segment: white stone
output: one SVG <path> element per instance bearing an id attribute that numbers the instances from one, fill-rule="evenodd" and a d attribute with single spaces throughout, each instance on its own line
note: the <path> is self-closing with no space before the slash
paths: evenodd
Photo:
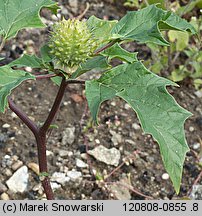
<path id="1" fill-rule="evenodd" d="M 32 72 L 32 68 L 30 67 L 25 67 L 25 70 L 28 72 Z"/>
<path id="2" fill-rule="evenodd" d="M 65 157 L 69 155 L 69 151 L 63 150 L 59 150 L 59 152 L 58 152 L 60 157 Z"/>
<path id="3" fill-rule="evenodd" d="M 2 128 L 6 128 L 4 129 L 10 128 L 10 125 L 6 123 L 2 125 Z"/>
<path id="4" fill-rule="evenodd" d="M 133 123 L 132 126 L 132 128 L 136 129 L 134 130 L 139 130 L 140 128 L 140 127 L 137 123 Z"/>
<path id="5" fill-rule="evenodd" d="M 10 200 L 10 199 L 7 193 L 2 193 L 0 197 L 1 199 L 2 200 L 6 200 L 4 201 L 9 200 Z"/>
<path id="6" fill-rule="evenodd" d="M 84 168 L 88 167 L 88 164 L 85 163 L 81 160 L 77 158 L 76 161 L 76 166 L 80 168 Z"/>
<path id="7" fill-rule="evenodd" d="M 96 144 L 100 144 L 100 140 L 99 139 L 95 139 Z"/>
<path id="8" fill-rule="evenodd" d="M 53 182 L 56 182 L 61 184 L 65 184 L 66 182 L 70 181 L 70 178 L 68 176 L 67 177 L 65 173 L 58 172 L 54 172 L 51 178 L 52 183 Z"/>
<path id="9" fill-rule="evenodd" d="M 73 144 L 73 143 L 75 139 L 75 127 L 68 127 L 70 128 L 66 128 L 64 132 L 63 130 L 62 144 L 64 145 L 71 144 L 69 145 Z"/>
<path id="10" fill-rule="evenodd" d="M 52 189 L 55 190 L 61 188 L 61 185 L 55 182 L 50 182 Z"/>
<path id="11" fill-rule="evenodd" d="M 116 102 L 114 101 L 112 101 L 111 104 L 112 106 L 116 106 Z"/>
<path id="12" fill-rule="evenodd" d="M 13 118 L 17 118 L 17 116 L 13 111 L 11 114 L 12 119 Z"/>
<path id="13" fill-rule="evenodd" d="M 15 172 L 10 179 L 6 181 L 6 183 L 9 189 L 14 192 L 17 193 L 17 192 L 24 193 L 22 192 L 26 191 L 28 184 L 28 179 L 29 177 L 28 170 L 27 166 L 23 166 Z"/>
<path id="14" fill-rule="evenodd" d="M 202 91 L 199 90 L 199 91 L 194 92 L 194 93 L 198 98 L 202 98 Z"/>
<path id="15" fill-rule="evenodd" d="M 164 173 L 163 175 L 162 173 L 162 179 L 164 180 L 168 180 L 169 178 L 169 177 L 168 173 Z"/>
<path id="16" fill-rule="evenodd" d="M 200 148 L 201 146 L 201 144 L 200 143 L 197 143 L 193 144 L 193 149 L 196 150 Z"/>
<path id="17" fill-rule="evenodd" d="M 87 160 L 88 158 L 88 157 L 87 153 L 82 153 L 81 156 L 82 159 Z"/>
<path id="18" fill-rule="evenodd" d="M 73 181 L 75 181 L 81 178 L 82 174 L 83 173 L 76 171 L 72 170 L 67 172 L 67 176 Z"/>
<path id="19" fill-rule="evenodd" d="M 5 155 L 2 160 L 1 163 L 2 163 L 2 167 L 10 166 L 9 167 L 11 166 L 13 162 L 11 156 L 9 155 Z"/>
<path id="20" fill-rule="evenodd" d="M 124 106 L 125 109 L 127 110 L 131 109 L 131 107 L 127 102 Z"/>
<path id="21" fill-rule="evenodd" d="M 69 4 L 71 8 L 71 10 L 75 13 L 77 13 L 78 7 L 78 0 L 69 0 Z"/>
<path id="22" fill-rule="evenodd" d="M 63 102 L 64 106 L 67 106 L 68 104 L 68 102 Z"/>
<path id="23" fill-rule="evenodd" d="M 190 132 L 193 132 L 195 130 L 194 127 L 190 126 L 189 129 Z"/>
<path id="24" fill-rule="evenodd" d="M 115 148 L 108 149 L 101 145 L 97 147 L 92 150 L 89 150 L 88 153 L 93 156 L 93 157 L 99 161 L 103 162 L 109 165 L 111 165 L 118 166 L 120 159 L 121 156 L 120 151 Z"/>
<path id="25" fill-rule="evenodd" d="M 112 136 L 111 141 L 112 139 L 112 141 L 115 146 L 122 142 L 122 136 L 114 131 L 112 130 L 110 130 L 110 132 Z"/>
<path id="26" fill-rule="evenodd" d="M 46 150 L 46 156 L 53 156 L 54 154 L 52 151 Z"/>
<path id="27" fill-rule="evenodd" d="M 114 196 L 119 200 L 129 200 L 131 199 L 131 195 L 129 189 L 131 186 L 131 185 L 127 178 L 125 178 L 119 181 L 120 182 L 115 182 L 111 185 L 110 186 L 111 191 Z"/>
<path id="28" fill-rule="evenodd" d="M 202 200 L 202 185 L 198 184 L 197 185 L 193 185 L 192 190 L 190 194 L 190 198 L 193 200 Z"/>
<path id="29" fill-rule="evenodd" d="M 40 172 L 39 169 L 39 165 L 33 162 L 29 162 L 31 163 L 28 163 L 28 167 L 34 172 L 35 172 L 38 176 Z"/>
<path id="30" fill-rule="evenodd" d="M 15 171 L 20 168 L 23 164 L 23 162 L 18 160 L 19 161 L 17 161 L 13 164 L 11 168 Z"/>

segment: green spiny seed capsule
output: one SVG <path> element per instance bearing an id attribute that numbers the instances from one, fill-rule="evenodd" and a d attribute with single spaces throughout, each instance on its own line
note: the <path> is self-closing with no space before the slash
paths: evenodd
<path id="1" fill-rule="evenodd" d="M 81 21 L 74 19 L 70 20 L 72 19 L 67 20 L 63 19 L 63 20 L 57 23 L 53 26 L 53 30 L 51 34 L 50 43 L 49 41 L 49 46 L 51 49 L 51 54 L 53 54 L 60 65 L 67 67 L 72 68 L 87 60 L 93 53 L 97 46 L 95 40 L 95 39 L 90 31 L 87 26 L 86 22 L 85 21 Z"/>

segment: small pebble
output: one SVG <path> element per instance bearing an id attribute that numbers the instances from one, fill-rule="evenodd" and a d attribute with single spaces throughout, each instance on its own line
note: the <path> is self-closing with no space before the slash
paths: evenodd
<path id="1" fill-rule="evenodd" d="M 53 182 L 56 182 L 60 184 L 64 184 L 69 181 L 70 181 L 70 177 L 68 177 L 64 174 L 66 173 L 58 172 L 54 172 L 51 178 L 52 183 Z"/>
<path id="2" fill-rule="evenodd" d="M 2 193 L 0 197 L 1 199 L 2 200 L 10 200 L 10 199 L 7 193 L 3 193 L 3 195 Z"/>
<path id="3" fill-rule="evenodd" d="M 55 154 L 51 151 L 46 150 L 46 156 L 53 156 Z"/>
<path id="4" fill-rule="evenodd" d="M 68 157 L 70 157 L 74 155 L 72 151 L 68 151 Z"/>
<path id="5" fill-rule="evenodd" d="M 61 185 L 55 182 L 51 182 L 51 186 L 53 190 L 55 190 L 61 188 Z"/>
<path id="6" fill-rule="evenodd" d="M 136 145 L 136 144 L 133 140 L 127 139 L 126 138 L 125 142 L 131 144 L 132 145 Z"/>
<path id="7" fill-rule="evenodd" d="M 69 4 L 71 9 L 73 12 L 73 13 L 77 13 L 78 7 L 78 0 L 69 0 Z"/>
<path id="8" fill-rule="evenodd" d="M 12 119 L 13 118 L 17 118 L 17 116 L 13 111 L 11 114 Z"/>
<path id="9" fill-rule="evenodd" d="M 59 150 L 59 152 L 58 152 L 60 157 L 65 157 L 69 155 L 69 151 L 63 150 Z"/>
<path id="10" fill-rule="evenodd" d="M 75 171 L 71 170 L 73 171 L 69 171 L 68 170 L 67 175 L 72 181 L 76 181 L 78 178 L 79 180 L 82 175 L 82 173 L 77 171 Z"/>
<path id="11" fill-rule="evenodd" d="M 35 163 L 32 162 L 28 164 L 28 168 L 29 168 L 38 175 L 39 175 L 39 165 Z"/>
<path id="12" fill-rule="evenodd" d="M 15 171 L 20 168 L 23 164 L 23 162 L 21 161 L 17 161 L 17 162 L 13 164 L 11 168 Z"/>
<path id="13" fill-rule="evenodd" d="M 162 173 L 162 179 L 164 180 L 168 180 L 169 178 L 169 177 L 168 173 L 164 173 L 163 175 Z"/>
<path id="14" fill-rule="evenodd" d="M 69 144 L 71 145 L 71 143 L 72 145 L 75 139 L 75 132 L 76 128 L 74 127 L 69 127 L 65 129 L 62 134 L 62 145 L 66 145 L 65 146 Z"/>
<path id="15" fill-rule="evenodd" d="M 32 68 L 30 67 L 25 67 L 25 71 L 30 72 L 32 72 Z"/>
<path id="16" fill-rule="evenodd" d="M 127 102 L 124 106 L 125 109 L 127 110 L 131 109 L 131 107 Z"/>
<path id="17" fill-rule="evenodd" d="M 6 166 L 10 167 L 11 166 L 13 161 L 12 160 L 11 156 L 9 155 L 5 155 L 2 159 L 2 167 L 6 167 Z"/>
<path id="18" fill-rule="evenodd" d="M 138 130 L 140 129 L 140 127 L 137 123 L 133 123 L 132 126 L 133 129 Z"/>
<path id="19" fill-rule="evenodd" d="M 189 129 L 190 132 L 193 132 L 195 130 L 194 127 L 190 126 Z"/>
<path id="20" fill-rule="evenodd" d="M 42 187 L 41 183 L 40 183 L 36 185 L 31 189 L 34 191 L 39 191 Z"/>
<path id="21" fill-rule="evenodd" d="M 68 8 L 65 8 L 63 5 L 61 8 L 61 14 L 64 15 L 68 15 L 69 13 L 70 12 L 66 9 Z"/>
<path id="22" fill-rule="evenodd" d="M 100 140 L 99 139 L 95 139 L 96 144 L 100 144 Z"/>
<path id="23" fill-rule="evenodd" d="M 12 176 L 12 171 L 11 170 L 7 168 L 7 169 L 4 170 L 4 174 L 8 177 Z"/>
<path id="24" fill-rule="evenodd" d="M 198 98 L 202 98 L 202 91 L 199 90 L 199 91 L 194 92 L 194 93 Z"/>
<path id="25" fill-rule="evenodd" d="M 7 191 L 7 187 L 3 184 L 0 182 L 0 194 L 6 191 Z"/>
<path id="26" fill-rule="evenodd" d="M 82 159 L 87 160 L 88 158 L 88 157 L 87 153 L 82 153 L 81 156 Z"/>
<path id="27" fill-rule="evenodd" d="M 112 106 L 116 106 L 116 102 L 114 101 L 112 101 L 111 104 Z"/>
<path id="28" fill-rule="evenodd" d="M 114 132 L 116 131 L 110 130 L 110 135 L 111 133 L 112 137 L 111 139 L 114 145 L 115 146 L 116 146 L 122 142 L 122 135 L 118 133 Z"/>
<path id="29" fill-rule="evenodd" d="M 196 150 L 200 148 L 201 146 L 201 144 L 200 143 L 197 143 L 193 144 L 193 149 Z"/>
<path id="30" fill-rule="evenodd" d="M 3 128 L 7 129 L 10 128 L 10 125 L 6 123 L 2 125 L 2 129 Z"/>
<path id="31" fill-rule="evenodd" d="M 88 167 L 88 164 L 84 163 L 82 160 L 78 159 L 76 159 L 76 166 L 80 168 L 84 168 Z"/>
<path id="32" fill-rule="evenodd" d="M 63 102 L 64 106 L 67 106 L 68 104 L 68 102 Z"/>

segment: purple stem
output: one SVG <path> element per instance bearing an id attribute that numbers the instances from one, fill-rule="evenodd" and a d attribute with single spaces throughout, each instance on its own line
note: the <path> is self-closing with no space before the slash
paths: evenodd
<path id="1" fill-rule="evenodd" d="M 46 138 L 47 132 L 58 111 L 63 97 L 65 92 L 66 87 L 68 83 L 66 82 L 65 78 L 63 78 L 57 95 L 54 102 L 51 110 L 45 122 L 41 128 L 38 128 L 36 124 L 21 110 L 17 107 L 15 103 L 9 98 L 8 101 L 10 109 L 22 120 L 33 133 L 35 137 L 37 145 L 39 166 L 40 172 L 41 173 L 48 173 L 47 159 L 46 152 Z M 50 182 L 49 177 L 45 175 L 42 180 L 42 185 L 44 189 L 46 196 L 48 200 L 52 200 L 54 199 L 54 195 L 51 186 Z"/>

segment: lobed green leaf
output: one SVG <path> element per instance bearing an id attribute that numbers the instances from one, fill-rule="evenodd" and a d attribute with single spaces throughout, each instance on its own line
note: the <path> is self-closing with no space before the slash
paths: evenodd
<path id="1" fill-rule="evenodd" d="M 166 87 L 168 85 L 176 85 L 176 84 L 164 78 L 158 76 L 147 70 L 141 62 L 135 62 L 131 64 L 123 64 L 116 67 L 103 74 L 100 79 L 86 82 L 86 95 L 91 113 L 95 121 L 97 121 L 97 115 L 100 105 L 103 101 L 111 99 L 117 96 L 125 100 L 134 110 L 136 112 L 144 131 L 152 135 L 154 139 L 158 142 L 165 167 L 174 185 L 176 191 L 179 192 L 181 178 L 182 174 L 183 164 L 186 153 L 189 149 L 185 139 L 184 128 L 184 122 L 191 114 L 177 104 L 173 97 L 167 92 Z"/>
<path id="2" fill-rule="evenodd" d="M 12 90 L 18 86 L 24 81 L 32 79 L 35 79 L 35 77 L 31 75 L 31 74 L 21 70 L 14 70 L 7 65 L 6 66 L 0 67 L 0 112 L 5 112 L 5 110 L 8 104 L 8 97 L 11 93 Z"/>
<path id="3" fill-rule="evenodd" d="M 94 57 L 89 59 L 85 62 L 81 64 L 80 65 L 76 71 L 72 74 L 71 78 L 74 79 L 78 77 L 84 73 L 91 70 L 99 70 L 100 72 L 104 70 L 109 69 L 110 65 L 109 65 L 106 57 L 104 56 L 96 56 Z"/>
<path id="4" fill-rule="evenodd" d="M 18 68 L 23 67 L 41 68 L 43 64 L 42 60 L 35 55 L 30 55 L 24 54 L 23 56 L 15 60 L 10 63 L 9 64 L 10 67 L 14 67 L 14 66 Z"/>
<path id="5" fill-rule="evenodd" d="M 100 19 L 94 16 L 92 16 L 87 20 L 87 24 L 92 33 L 93 33 L 94 37 L 100 41 L 100 46 L 103 43 L 105 43 L 110 40 L 111 33 L 110 33 L 112 29 L 118 21 L 116 20 L 111 21 L 105 20 Z"/>
<path id="6" fill-rule="evenodd" d="M 129 63 L 134 63 L 132 62 L 138 61 L 137 56 L 137 52 L 132 53 L 127 51 L 128 50 L 123 49 L 117 42 L 116 44 L 100 53 L 102 55 L 108 57 L 109 61 L 114 58 L 117 58 L 121 60 Z"/>
<path id="7" fill-rule="evenodd" d="M 30 27 L 39 28 L 45 27 L 39 16 L 39 11 L 40 13 L 41 8 L 47 8 L 51 10 L 52 10 L 55 14 L 58 8 L 57 3 L 51 0 L 0 0 L 0 35 L 2 35 L 5 41 L 13 37 L 17 34 L 19 30 Z"/>
<path id="8" fill-rule="evenodd" d="M 188 31 L 195 35 L 196 31 L 193 26 L 183 19 L 173 13 L 169 11 L 165 11 L 161 9 L 156 7 L 154 4 L 143 9 L 136 11 L 129 12 L 115 25 L 111 31 L 111 39 L 129 40 L 133 40 L 137 41 L 141 43 L 156 43 L 156 44 L 168 46 L 169 44 L 163 36 L 160 31 L 167 30 Z"/>

